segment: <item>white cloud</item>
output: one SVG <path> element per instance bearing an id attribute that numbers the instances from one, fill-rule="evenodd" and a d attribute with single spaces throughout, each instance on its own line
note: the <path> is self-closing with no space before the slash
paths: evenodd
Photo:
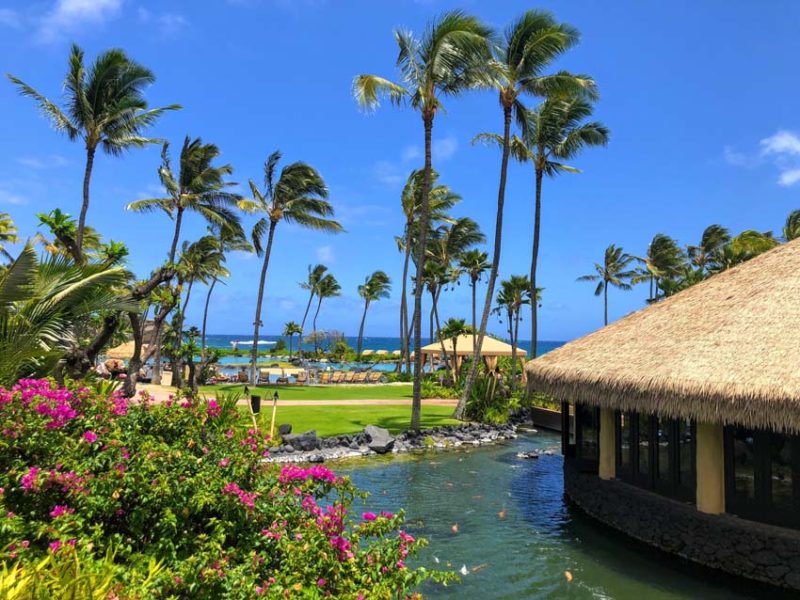
<path id="1" fill-rule="evenodd" d="M 22 23 L 19 14 L 15 11 L 11 9 L 1 8 L 0 11 L 0 25 L 1 25 L 17 29 L 21 27 Z"/>
<path id="2" fill-rule="evenodd" d="M 800 155 L 800 137 L 790 131 L 782 130 L 775 134 L 762 140 L 760 144 L 762 148 L 762 153 L 766 155 L 773 154 L 782 155 Z"/>
<path id="3" fill-rule="evenodd" d="M 329 264 L 335 262 L 335 258 L 332 246 L 328 245 L 317 247 L 316 254 L 318 262 Z"/>
<path id="4" fill-rule="evenodd" d="M 163 35 L 173 35 L 178 33 L 190 25 L 188 21 L 183 15 L 172 13 L 167 13 L 157 17 L 157 22 L 160 30 Z"/>
<path id="5" fill-rule="evenodd" d="M 0 188 L 0 204 L 23 205 L 28 204 L 28 199 L 24 197 L 19 195 Z"/>
<path id="6" fill-rule="evenodd" d="M 794 168 L 785 170 L 780 173 L 778 183 L 782 186 L 791 186 L 796 183 L 800 182 L 800 168 Z"/>
<path id="7" fill-rule="evenodd" d="M 57 0 L 52 10 L 41 20 L 37 36 L 38 40 L 45 43 L 53 42 L 61 39 L 66 35 L 87 25 L 99 25 L 118 16 L 121 12 L 123 0 Z"/>
<path id="8" fill-rule="evenodd" d="M 448 137 L 435 140 L 432 143 L 432 159 L 435 161 L 442 161 L 450 159 L 454 155 L 458 148 L 458 140 L 453 136 L 448 136 Z"/>
<path id="9" fill-rule="evenodd" d="M 421 155 L 421 152 L 418 146 L 410 145 L 404 148 L 401 156 L 403 161 L 406 162 L 418 159 Z"/>
<path id="10" fill-rule="evenodd" d="M 401 183 L 404 179 L 397 165 L 388 161 L 378 161 L 374 167 L 374 174 L 378 181 L 389 186 L 395 186 Z"/>
<path id="11" fill-rule="evenodd" d="M 760 162 L 758 157 L 750 156 L 744 153 L 737 151 L 730 146 L 725 146 L 723 149 L 723 158 L 727 164 L 735 167 L 750 168 L 755 166 Z"/>
<path id="12" fill-rule="evenodd" d="M 53 167 L 62 167 L 68 165 L 69 161 L 65 158 L 59 155 L 54 154 L 48 156 L 40 157 L 28 156 L 17 159 L 17 162 L 21 165 L 34 169 L 45 169 Z"/>

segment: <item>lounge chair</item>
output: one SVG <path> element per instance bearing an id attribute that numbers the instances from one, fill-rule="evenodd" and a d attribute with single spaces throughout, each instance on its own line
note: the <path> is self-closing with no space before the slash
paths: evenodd
<path id="1" fill-rule="evenodd" d="M 343 376 L 344 374 L 340 371 L 335 371 L 332 376 L 331 381 L 331 383 L 336 384 L 341 383 L 343 380 Z"/>
<path id="2" fill-rule="evenodd" d="M 344 374 L 343 383 L 353 383 L 355 372 L 351 371 L 349 371 Z"/>
<path id="3" fill-rule="evenodd" d="M 305 371 L 300 371 L 296 376 L 296 384 L 299 385 L 305 385 L 307 382 L 307 375 Z"/>
<path id="4" fill-rule="evenodd" d="M 359 372 L 354 375 L 353 383 L 357 384 L 361 384 L 366 382 L 367 377 L 367 373 L 365 372 Z"/>
<path id="5" fill-rule="evenodd" d="M 270 383 L 270 379 L 269 370 L 265 368 L 261 368 L 263 369 L 259 369 L 258 384 L 266 384 Z"/>
<path id="6" fill-rule="evenodd" d="M 288 377 L 283 376 L 276 378 L 275 384 L 284 385 L 288 385 L 289 381 Z"/>
<path id="7" fill-rule="evenodd" d="M 325 371 L 324 371 L 320 373 L 319 378 L 319 383 L 322 384 L 326 384 L 330 383 L 330 380 L 331 376 L 329 372 Z"/>
<path id="8" fill-rule="evenodd" d="M 373 372 L 369 372 L 367 378 L 367 383 L 378 383 L 380 382 L 382 378 L 382 374 L 380 372 L 374 371 Z"/>

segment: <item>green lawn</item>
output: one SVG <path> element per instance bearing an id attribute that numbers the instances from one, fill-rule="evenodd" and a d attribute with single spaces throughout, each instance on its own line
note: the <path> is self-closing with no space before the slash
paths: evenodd
<path id="1" fill-rule="evenodd" d="M 365 426 L 370 424 L 385 428 L 396 434 L 409 428 L 411 412 L 410 406 L 299 406 L 281 407 L 279 404 L 276 419 L 276 427 L 282 423 L 290 423 L 293 427 L 293 433 L 301 433 L 308 430 L 316 430 L 318 436 L 329 436 L 360 432 Z M 422 428 L 442 425 L 455 424 L 459 422 L 451 418 L 453 407 L 445 406 L 422 406 Z M 269 430 L 271 415 L 271 404 L 263 407 L 259 417 L 259 426 L 265 431 Z M 249 423 L 249 409 L 242 407 L 242 411 L 246 416 Z"/>
<path id="2" fill-rule="evenodd" d="M 271 399 L 274 391 L 278 391 L 280 399 L 287 400 L 338 400 L 361 399 L 412 399 L 412 384 L 386 385 L 377 384 L 366 386 L 331 385 L 323 386 L 297 386 L 273 385 L 249 386 L 250 393 L 261 395 L 263 400 Z M 200 386 L 200 393 L 210 395 L 218 391 L 243 393 L 244 385 L 221 384 L 217 385 Z"/>

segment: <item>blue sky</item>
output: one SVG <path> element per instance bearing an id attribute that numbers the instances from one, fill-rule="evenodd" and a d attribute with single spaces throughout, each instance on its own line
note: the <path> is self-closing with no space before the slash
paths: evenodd
<path id="1" fill-rule="evenodd" d="M 788 211 L 800 207 L 800 118 L 797 113 L 800 4 L 789 1 L 676 1 L 665 3 L 631 1 L 507 2 L 276 0 L 139 1 L 135 0 L 0 1 L 0 71 L 13 73 L 53 98 L 60 94 L 69 41 L 77 41 L 91 58 L 107 47 L 119 46 L 155 72 L 159 80 L 147 92 L 152 106 L 178 102 L 186 108 L 163 118 L 150 133 L 179 144 L 186 133 L 217 144 L 235 169 L 234 180 L 260 179 L 263 160 L 278 147 L 287 161 L 304 160 L 318 168 L 330 186 L 331 200 L 348 233 L 329 236 L 280 225 L 267 281 L 264 330 L 277 333 L 287 319 L 301 319 L 306 295 L 297 285 L 310 263 L 325 262 L 343 285 L 344 295 L 323 306 L 319 326 L 355 334 L 362 309 L 355 288 L 374 269 L 385 269 L 397 283 L 391 299 L 375 303 L 368 318 L 367 335 L 396 335 L 401 261 L 393 238 L 403 227 L 398 198 L 406 174 L 421 162 L 422 127 L 415 113 L 386 106 L 369 116 L 359 112 L 349 92 L 353 76 L 364 71 L 395 77 L 393 29 L 400 26 L 421 32 L 427 20 L 442 10 L 461 7 L 500 29 L 526 8 L 547 8 L 582 32 L 582 42 L 555 66 L 595 76 L 602 94 L 595 113 L 613 132 L 608 149 L 591 149 L 572 162 L 584 172 L 545 182 L 540 280 L 545 288 L 540 328 L 543 340 L 568 340 L 602 324 L 602 306 L 590 285 L 574 281 L 590 270 L 610 242 L 641 255 L 655 232 L 669 233 L 683 244 L 695 242 L 706 225 L 719 222 L 736 232 L 748 228 L 779 230 Z M 0 210 L 11 212 L 24 237 L 36 234 L 36 214 L 58 207 L 77 215 L 84 156 L 82 147 L 57 135 L 8 82 L 0 82 Z M 465 198 L 454 212 L 476 219 L 487 233 L 493 231 L 499 159 L 497 151 L 469 145 L 475 132 L 499 130 L 502 117 L 495 97 L 486 91 L 446 100 L 446 113 L 436 118 L 433 159 L 443 181 Z M 105 235 L 130 245 L 132 270 L 143 277 L 166 256 L 172 224 L 165 216 L 125 213 L 126 202 L 158 194 L 158 146 L 116 158 L 101 155 L 96 163 L 89 222 Z M 510 168 L 501 276 L 528 271 L 531 238 L 533 175 L 530 167 Z M 233 255 L 228 262 L 233 275 L 216 297 L 209 330 L 216 333 L 245 333 L 251 329 L 260 264 L 253 256 Z M 611 291 L 612 319 L 643 306 L 645 286 L 632 292 Z M 467 285 L 442 296 L 442 317 L 469 315 Z M 186 227 L 185 238 L 201 236 L 204 226 L 196 218 Z M 200 302 L 190 307 L 189 322 L 199 322 Z"/>

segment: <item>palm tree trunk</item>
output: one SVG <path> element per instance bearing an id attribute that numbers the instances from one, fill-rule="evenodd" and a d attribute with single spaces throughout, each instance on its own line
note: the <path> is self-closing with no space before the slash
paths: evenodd
<path id="1" fill-rule="evenodd" d="M 409 223 L 406 227 L 405 254 L 404 258 L 402 288 L 401 295 L 400 322 L 401 360 L 404 360 L 406 364 L 406 371 L 410 373 L 411 363 L 409 348 L 409 337 L 407 333 L 408 327 L 408 315 L 407 286 L 411 248 L 410 250 L 411 237 Z"/>
<path id="2" fill-rule="evenodd" d="M 264 255 L 264 259 L 260 275 L 258 296 L 254 322 L 254 334 L 251 355 L 251 381 L 254 386 L 258 382 L 257 373 L 258 344 L 261 321 L 262 306 L 266 276 L 269 263 L 272 245 L 277 222 L 271 221 L 268 235 L 268 239 Z"/>
<path id="3" fill-rule="evenodd" d="M 83 197 L 81 209 L 79 217 L 77 234 L 76 239 L 77 255 L 74 259 L 79 263 L 83 262 L 83 245 L 86 217 L 88 211 L 90 199 L 90 184 L 96 148 L 87 145 L 87 152 L 85 170 L 83 184 Z"/>
<path id="4" fill-rule="evenodd" d="M 183 329 L 185 321 L 185 313 L 190 299 L 194 281 L 194 278 L 190 278 L 184 303 L 180 310 L 177 320 L 176 325 L 174 348 L 173 369 L 173 386 L 180 390 L 183 385 L 183 370 L 184 362 L 179 356 L 179 351 L 183 341 Z"/>
<path id="5" fill-rule="evenodd" d="M 530 276 L 531 286 L 530 290 L 531 304 L 531 357 L 536 359 L 537 353 L 538 329 L 538 302 L 536 301 L 537 293 L 537 280 L 536 282 L 540 237 L 541 207 L 541 195 L 543 179 L 543 173 L 542 169 L 537 167 L 536 171 L 535 192 L 534 223 L 532 254 Z"/>
<path id="6" fill-rule="evenodd" d="M 309 298 L 305 311 L 304 316 L 301 323 L 299 339 L 299 344 L 298 351 L 300 355 L 304 355 L 302 347 L 303 342 L 304 328 L 305 324 L 312 301 L 313 302 L 314 292 L 312 288 Z"/>
<path id="7" fill-rule="evenodd" d="M 206 354 L 206 335 L 207 319 L 211 295 L 217 282 L 217 278 L 214 277 L 208 290 L 204 308 L 201 338 L 201 360 L 205 362 Z"/>
<path id="8" fill-rule="evenodd" d="M 476 343 L 473 354 L 473 358 L 461 397 L 454 413 L 454 418 L 463 419 L 467 400 L 471 395 L 481 355 L 481 349 L 487 326 L 499 265 L 502 242 L 502 232 L 505 192 L 509 155 L 511 116 L 511 105 L 504 105 L 504 122 L 503 147 L 498 195 L 493 256 L 482 315 Z"/>
<path id="9" fill-rule="evenodd" d="M 516 376 L 517 366 L 517 352 L 519 332 L 519 325 L 521 306 L 515 310 L 514 321 L 514 329 L 511 341 L 512 341 L 512 366 L 511 373 L 512 377 L 511 386 L 512 391 L 516 390 L 517 384 Z"/>
<path id="10" fill-rule="evenodd" d="M 449 371 L 450 367 L 450 364 L 444 341 L 441 337 L 441 327 L 438 312 L 438 294 L 432 294 L 432 313 L 435 319 L 436 327 L 436 337 L 439 339 L 442 352 L 442 356 L 445 366 Z"/>
<path id="11" fill-rule="evenodd" d="M 319 354 L 319 348 L 317 330 L 317 318 L 321 308 L 322 296 L 319 296 L 318 304 L 313 320 L 314 335 L 314 339 L 315 355 Z"/>
<path id="12" fill-rule="evenodd" d="M 367 312 L 369 305 L 369 299 L 365 300 L 365 304 L 359 330 L 359 334 L 357 344 L 357 359 L 361 359 L 362 346 L 364 329 Z"/>
<path id="13" fill-rule="evenodd" d="M 604 282 L 604 325 L 608 325 L 608 282 Z"/>
<path id="14" fill-rule="evenodd" d="M 173 239 L 170 250 L 169 257 L 169 264 L 174 264 L 180 235 L 182 222 L 183 208 L 178 208 L 176 212 L 176 216 L 174 234 Z"/>
<path id="15" fill-rule="evenodd" d="M 293 335 L 295 334 L 288 335 L 289 339 L 289 357 L 290 361 L 292 359 L 293 349 Z"/>
<path id="16" fill-rule="evenodd" d="M 476 332 L 476 290 L 477 280 L 472 278 L 471 284 L 472 290 L 471 289 L 472 303 L 472 324 L 473 350 L 476 343 L 477 330 Z"/>
<path id="17" fill-rule="evenodd" d="M 411 427 L 415 431 L 419 431 L 421 419 L 421 391 L 422 375 L 421 326 L 423 282 L 422 276 L 426 257 L 427 236 L 429 223 L 430 193 L 432 169 L 431 142 L 434 113 L 427 111 L 423 113 L 425 158 L 423 184 L 419 223 L 419 235 L 416 266 L 417 271 L 414 294 L 414 353 L 415 351 Z"/>
<path id="18" fill-rule="evenodd" d="M 142 332 L 141 319 L 139 314 L 134 312 L 129 312 L 128 315 L 132 330 L 134 345 L 134 350 L 127 367 L 127 376 L 123 384 L 123 395 L 129 399 L 135 395 L 139 371 L 142 365 L 142 359 L 141 355 L 142 347 Z"/>

